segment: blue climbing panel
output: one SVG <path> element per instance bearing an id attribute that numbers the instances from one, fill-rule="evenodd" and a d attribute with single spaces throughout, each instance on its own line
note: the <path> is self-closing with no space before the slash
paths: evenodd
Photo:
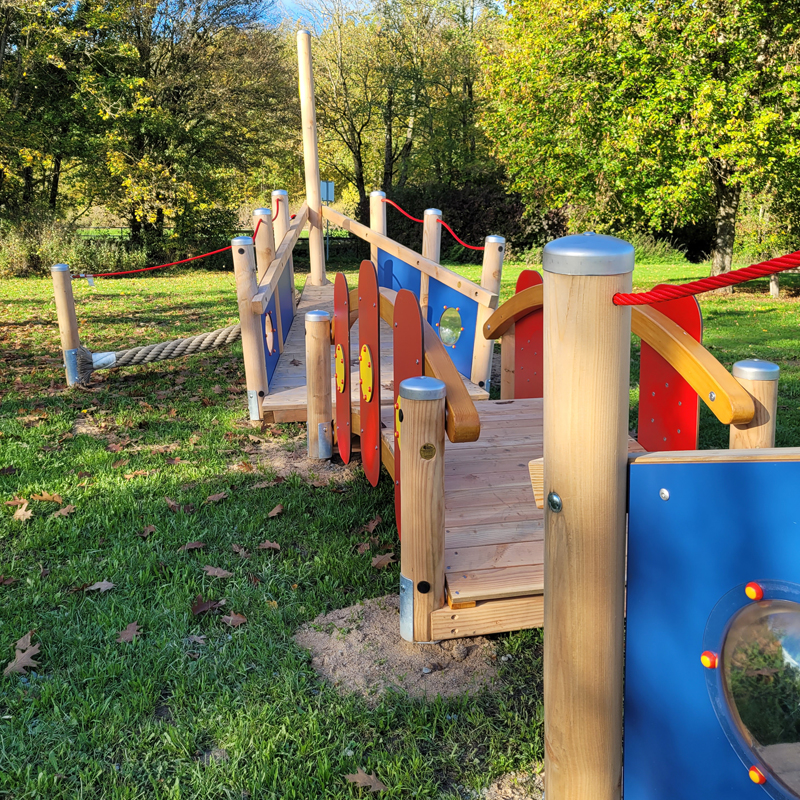
<path id="1" fill-rule="evenodd" d="M 274 372 L 278 362 L 280 353 L 278 341 L 278 335 L 276 317 L 276 303 L 274 292 L 267 305 L 265 312 L 261 316 L 261 323 L 262 335 L 264 338 L 264 348 L 268 382 L 271 381 Z M 267 337 L 267 327 L 268 321 L 275 333 L 272 337 Z M 270 339 L 272 343 L 272 347 L 270 349 Z"/>
<path id="2" fill-rule="evenodd" d="M 378 254 L 378 286 L 398 291 L 403 288 L 411 291 L 419 300 L 420 292 L 420 274 L 419 270 L 379 249 Z"/>
<path id="3" fill-rule="evenodd" d="M 294 299 L 294 288 L 291 277 L 291 272 L 287 265 L 283 270 L 278 282 L 279 301 L 280 305 L 283 337 L 285 343 L 294 317 L 295 310 Z"/>
<path id="4" fill-rule="evenodd" d="M 707 669 L 700 660 L 703 652 L 716 651 L 720 656 L 734 617 L 755 602 L 745 594 L 745 585 L 755 581 L 765 588 L 764 603 L 774 603 L 776 598 L 800 600 L 800 462 L 752 462 L 746 463 L 634 464 L 630 467 L 625 702 L 624 800 L 674 800 L 678 798 L 701 798 L 705 800 L 758 800 L 762 798 L 796 798 L 766 769 L 767 784 L 756 785 L 747 774 L 751 766 L 763 767 L 762 758 L 736 724 L 723 687 L 724 669 Z M 740 672 L 768 685 L 770 670 Z M 800 652 L 800 631 L 791 647 Z"/>

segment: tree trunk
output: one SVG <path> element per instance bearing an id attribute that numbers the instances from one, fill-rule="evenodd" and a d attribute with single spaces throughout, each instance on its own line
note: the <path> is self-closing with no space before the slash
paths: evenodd
<path id="1" fill-rule="evenodd" d="M 386 105 L 383 116 L 384 120 L 384 157 L 382 190 L 387 193 L 391 191 L 393 180 L 394 163 L 393 142 L 393 110 L 394 90 L 391 86 L 387 92 L 387 98 Z"/>
<path id="2" fill-rule="evenodd" d="M 56 206 L 59 187 L 60 175 L 62 163 L 62 159 L 61 155 L 56 155 L 54 159 L 54 167 L 51 179 L 49 201 L 49 206 L 53 212 L 56 210 Z"/>
<path id="3" fill-rule="evenodd" d="M 734 168 L 727 162 L 720 159 L 713 159 L 711 163 L 711 175 L 715 193 L 715 234 L 712 255 L 712 276 L 730 271 L 731 268 L 735 238 L 735 228 L 741 192 L 741 185 L 734 181 Z M 725 287 L 720 293 L 732 293 L 732 287 Z"/>

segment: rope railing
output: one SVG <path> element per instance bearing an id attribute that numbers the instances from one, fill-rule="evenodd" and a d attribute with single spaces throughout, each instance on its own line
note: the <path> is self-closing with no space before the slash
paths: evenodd
<path id="1" fill-rule="evenodd" d="M 684 284 L 663 286 L 646 292 L 632 293 L 616 293 L 613 298 L 613 304 L 622 306 L 645 305 L 691 296 L 721 288 L 737 285 L 754 279 L 771 275 L 790 269 L 800 267 L 800 250 L 790 254 L 746 267 Z"/>
<path id="2" fill-rule="evenodd" d="M 481 251 L 485 250 L 485 246 L 475 246 L 468 244 L 462 240 L 445 221 L 437 217 L 437 222 L 450 232 L 453 237 L 458 243 L 467 248 L 472 250 Z M 415 217 L 410 214 L 393 201 L 387 198 L 381 198 L 381 201 L 392 206 L 409 219 L 420 224 L 424 224 L 424 220 Z"/>

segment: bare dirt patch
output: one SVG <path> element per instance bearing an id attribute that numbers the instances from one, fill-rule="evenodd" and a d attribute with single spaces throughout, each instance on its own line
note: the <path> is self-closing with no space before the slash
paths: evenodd
<path id="1" fill-rule="evenodd" d="M 517 772 L 501 776 L 479 795 L 482 800 L 538 800 L 543 797 L 543 789 L 544 783 L 542 774 L 523 772 Z"/>
<path id="2" fill-rule="evenodd" d="M 300 629 L 294 638 L 297 643 L 311 651 L 313 668 L 341 693 L 356 692 L 375 705 L 383 693 L 389 689 L 401 692 L 413 698 L 433 699 L 472 694 L 499 686 L 494 644 L 481 636 L 432 644 L 411 644 L 404 641 L 399 634 L 399 599 L 397 595 L 389 595 L 320 616 Z"/>

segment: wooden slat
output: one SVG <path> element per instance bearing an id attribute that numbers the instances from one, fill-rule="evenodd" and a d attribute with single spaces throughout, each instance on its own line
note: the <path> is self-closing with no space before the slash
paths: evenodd
<path id="1" fill-rule="evenodd" d="M 731 463 L 754 462 L 789 462 L 800 461 L 800 448 L 778 448 L 739 450 L 720 450 L 680 451 L 632 454 L 629 457 L 629 464 L 689 463 Z"/>
<path id="2" fill-rule="evenodd" d="M 529 461 L 529 474 L 536 506 L 540 509 L 544 509 L 544 490 L 543 457 Z"/>
<path id="3" fill-rule="evenodd" d="M 486 545 L 535 541 L 543 536 L 543 517 L 536 520 L 520 520 L 502 523 L 495 522 L 485 525 L 471 524 L 463 524 L 459 526 L 446 525 L 446 547 L 450 549 Z"/>
<path id="4" fill-rule="evenodd" d="M 486 339 L 495 339 L 499 338 L 514 325 L 516 321 L 543 306 L 543 286 L 540 284 L 523 290 L 515 294 L 500 306 L 483 325 L 483 334 Z"/>
<path id="5" fill-rule="evenodd" d="M 544 572 L 542 564 L 535 564 L 494 569 L 457 572 L 448 571 L 447 580 L 449 590 L 454 600 L 459 602 L 524 596 L 543 593 Z"/>
<path id="6" fill-rule="evenodd" d="M 492 308 L 496 308 L 499 296 L 487 290 L 479 285 L 400 244 L 380 233 L 351 219 L 325 205 L 322 210 L 322 216 L 329 221 L 403 261 L 465 296 L 477 301 L 482 305 Z"/>
<path id="7" fill-rule="evenodd" d="M 478 570 L 488 570 L 529 565 L 543 565 L 543 529 L 537 541 L 453 548 L 445 548 L 445 575 Z"/>
<path id="8" fill-rule="evenodd" d="M 431 635 L 434 640 L 441 640 L 482 635 L 490 633 L 518 630 L 543 626 L 543 596 L 535 595 L 524 597 L 478 602 L 475 607 L 457 610 L 453 610 L 446 606 L 433 612 L 431 616 Z"/>

